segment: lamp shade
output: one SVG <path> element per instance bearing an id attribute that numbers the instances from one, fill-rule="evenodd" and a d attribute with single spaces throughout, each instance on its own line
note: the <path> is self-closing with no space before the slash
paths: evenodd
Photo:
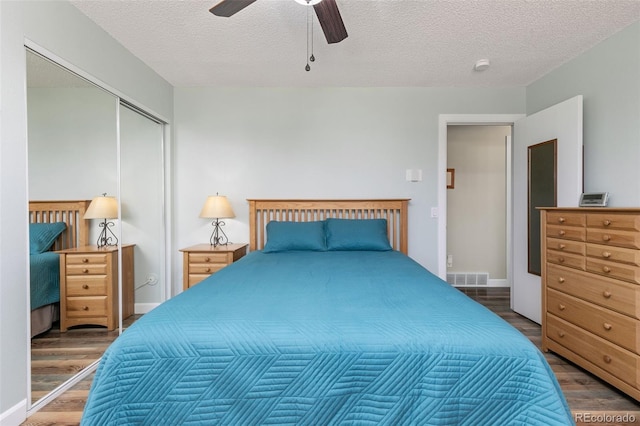
<path id="1" fill-rule="evenodd" d="M 199 217 L 206 218 L 231 218 L 235 217 L 233 210 L 226 196 L 221 196 L 217 195 L 215 196 L 209 196 L 206 201 L 200 213 Z"/>
<path id="2" fill-rule="evenodd" d="M 105 195 L 103 196 L 95 197 L 91 202 L 89 206 L 84 215 L 84 219 L 114 219 L 118 217 L 118 207 L 117 200 L 113 197 L 109 197 Z"/>

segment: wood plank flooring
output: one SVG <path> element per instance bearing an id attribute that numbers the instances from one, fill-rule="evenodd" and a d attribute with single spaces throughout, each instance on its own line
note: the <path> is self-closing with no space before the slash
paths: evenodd
<path id="1" fill-rule="evenodd" d="M 594 376 L 569 362 L 551 353 L 546 353 L 545 357 L 556 375 L 578 425 L 584 424 L 595 425 L 640 425 L 640 404 Z M 78 425 L 80 421 L 93 376 L 93 374 L 63 394 L 26 420 L 23 425 L 27 426 L 62 425 Z M 467 288 L 460 290 L 475 300 L 484 305 L 503 318 L 519 330 L 540 349 L 541 343 L 541 330 L 539 325 L 509 310 L 510 296 L 508 288 Z M 616 416 L 620 416 L 620 421 L 615 422 Z M 597 421 L 605 418 L 610 421 Z"/>

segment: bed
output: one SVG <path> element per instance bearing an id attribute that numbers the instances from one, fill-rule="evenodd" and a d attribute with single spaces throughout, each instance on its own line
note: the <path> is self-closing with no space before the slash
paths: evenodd
<path id="1" fill-rule="evenodd" d="M 82 218 L 90 202 L 86 200 L 63 201 L 29 201 L 29 222 L 30 280 L 31 338 L 48 330 L 59 315 L 60 287 L 60 274 L 59 255 L 54 251 L 63 249 L 86 245 L 88 241 L 88 223 Z"/>
<path id="2" fill-rule="evenodd" d="M 131 326 L 107 349 L 97 369 L 83 414 L 82 425 L 131 424 L 222 424 L 226 425 L 299 424 L 417 425 L 440 424 L 512 424 L 573 425 L 570 412 L 555 377 L 540 351 L 513 327 L 407 257 L 407 200 L 250 200 L 250 253 L 192 288 L 158 306 Z"/>

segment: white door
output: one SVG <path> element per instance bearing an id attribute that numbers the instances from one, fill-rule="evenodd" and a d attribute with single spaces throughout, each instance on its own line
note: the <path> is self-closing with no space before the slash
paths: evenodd
<path id="1" fill-rule="evenodd" d="M 578 205 L 579 197 L 583 190 L 583 147 L 582 143 L 583 125 L 583 96 L 577 96 L 522 119 L 514 122 L 513 160 L 513 265 L 512 310 L 536 322 L 541 324 L 541 276 L 528 273 L 528 147 L 546 141 L 557 139 L 557 207 L 570 207 Z"/>

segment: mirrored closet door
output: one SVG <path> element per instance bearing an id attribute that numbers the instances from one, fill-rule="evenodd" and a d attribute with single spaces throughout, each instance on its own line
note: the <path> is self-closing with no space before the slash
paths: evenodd
<path id="1" fill-rule="evenodd" d="M 27 49 L 27 90 L 30 222 L 52 222 L 51 218 L 34 215 L 33 210 L 54 209 L 73 231 L 72 242 L 66 241 L 40 250 L 59 255 L 57 272 L 43 273 L 59 277 L 58 288 L 52 287 L 34 267 L 30 266 L 31 282 L 28 289 L 32 303 L 31 327 L 31 405 L 45 401 L 97 362 L 109 344 L 129 325 L 143 313 L 165 299 L 166 277 L 165 245 L 164 123 L 125 101 L 107 90 L 57 64 L 40 54 Z M 114 201 L 112 210 L 87 213 L 76 210 L 96 207 L 92 200 Z M 105 228 L 108 232 L 106 241 L 99 237 Z M 48 297 L 40 301 L 42 292 Z"/>

